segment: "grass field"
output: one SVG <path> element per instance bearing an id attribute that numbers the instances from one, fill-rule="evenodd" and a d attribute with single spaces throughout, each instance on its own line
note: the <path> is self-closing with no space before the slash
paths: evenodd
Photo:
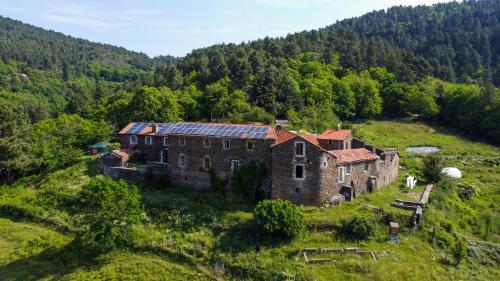
<path id="1" fill-rule="evenodd" d="M 355 134 L 371 143 L 383 147 L 396 147 L 400 150 L 402 167 L 398 180 L 388 187 L 375 193 L 364 194 L 355 200 L 332 208 L 302 207 L 308 229 L 303 236 L 291 242 L 260 236 L 252 222 L 253 203 L 233 194 L 221 194 L 209 192 L 193 192 L 165 186 L 141 186 L 141 195 L 149 219 L 143 227 L 136 229 L 140 236 L 134 248 L 128 251 L 118 251 L 90 257 L 79 253 L 72 244 L 76 228 L 70 216 L 71 202 L 81 186 L 98 173 L 99 162 L 95 159 L 87 158 L 79 164 L 53 174 L 22 179 L 13 186 L 0 186 L 0 280 L 332 280 L 499 280 L 500 253 L 498 229 L 499 221 L 500 150 L 490 145 L 468 140 L 441 129 L 419 124 L 385 121 L 372 122 L 355 126 Z M 421 157 L 404 151 L 407 146 L 438 146 L 447 158 L 447 165 L 455 166 L 462 170 L 465 181 L 475 182 L 481 189 L 479 196 L 465 203 L 456 195 L 456 191 L 437 186 L 431 197 L 422 228 L 416 232 L 403 227 L 398 245 L 389 242 L 387 220 L 399 221 L 403 226 L 412 213 L 389 206 L 396 199 L 411 199 L 417 197 L 422 185 L 411 193 L 403 188 L 404 177 L 409 174 L 418 176 Z M 334 227 L 343 219 L 357 215 L 368 217 L 375 227 L 375 235 L 367 241 L 357 243 L 344 241 L 335 235 Z M 333 261 L 325 264 L 309 264 L 304 262 L 300 250 L 311 247 L 326 248 L 355 247 L 376 252 L 378 260 L 354 255 L 332 257 Z M 459 266 L 454 266 L 451 250 L 456 238 L 466 239 L 469 244 L 469 257 Z"/>

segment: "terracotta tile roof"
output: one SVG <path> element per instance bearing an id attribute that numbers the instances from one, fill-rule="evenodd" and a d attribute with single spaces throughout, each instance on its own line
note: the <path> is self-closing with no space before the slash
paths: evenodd
<path id="1" fill-rule="evenodd" d="M 281 128 L 277 128 L 275 131 L 277 141 L 275 145 L 278 145 L 287 141 L 297 136 L 297 135 L 293 133 Z"/>
<path id="2" fill-rule="evenodd" d="M 354 162 L 369 160 L 373 160 L 378 158 L 376 155 L 369 150 L 365 148 L 361 148 L 357 149 L 339 150 L 335 150 L 329 151 L 329 153 L 335 156 L 337 160 L 337 164 L 349 163 Z"/>
<path id="3" fill-rule="evenodd" d="M 113 150 L 112 152 L 122 158 L 128 159 L 133 153 L 133 150 L 129 149 L 122 149 L 118 150 Z"/>
<path id="4" fill-rule="evenodd" d="M 312 134 L 299 134 L 299 136 L 311 143 L 316 145 L 319 146 L 319 143 L 317 138 L 316 135 Z"/>
<path id="5" fill-rule="evenodd" d="M 132 126 L 136 124 L 137 123 L 133 122 L 131 123 L 130 123 L 125 127 L 121 130 L 120 129 L 119 134 L 123 134 L 127 133 Z"/>
<path id="6" fill-rule="evenodd" d="M 342 130 L 328 129 L 322 133 L 317 137 L 318 139 L 327 140 L 343 140 L 347 138 L 351 133 L 351 130 L 344 129 Z"/>

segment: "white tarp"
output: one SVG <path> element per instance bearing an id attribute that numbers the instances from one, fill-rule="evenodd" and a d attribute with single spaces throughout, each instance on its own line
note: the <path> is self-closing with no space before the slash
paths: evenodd
<path id="1" fill-rule="evenodd" d="M 453 178 L 461 178 L 462 176 L 461 172 L 458 168 L 454 167 L 447 167 L 442 169 L 442 173 L 447 176 Z"/>
<path id="2" fill-rule="evenodd" d="M 412 189 L 416 186 L 417 181 L 413 176 L 409 176 L 407 177 L 406 186 L 407 188 Z"/>

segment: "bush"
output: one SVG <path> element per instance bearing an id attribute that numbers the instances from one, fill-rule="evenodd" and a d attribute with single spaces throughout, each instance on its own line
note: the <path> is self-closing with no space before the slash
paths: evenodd
<path id="1" fill-rule="evenodd" d="M 467 244 L 464 240 L 460 239 L 462 240 L 457 241 L 453 250 L 453 255 L 455 259 L 456 263 L 456 265 L 459 265 L 462 260 L 466 257 L 467 253 Z"/>
<path id="2" fill-rule="evenodd" d="M 442 177 L 442 170 L 444 165 L 443 160 L 440 154 L 438 153 L 432 153 L 425 157 L 423 160 L 422 174 L 427 183 L 436 183 L 440 181 Z"/>
<path id="3" fill-rule="evenodd" d="M 467 183 L 459 183 L 458 186 L 458 193 L 459 197 L 463 200 L 469 200 L 478 195 L 479 193 L 479 188 L 471 184 Z"/>
<path id="4" fill-rule="evenodd" d="M 227 179 L 223 179 L 218 176 L 215 170 L 216 169 L 211 168 L 208 172 L 209 173 L 210 181 L 210 186 L 211 190 L 218 192 L 219 192 L 223 191 L 224 187 L 227 183 Z"/>
<path id="5" fill-rule="evenodd" d="M 260 188 L 267 174 L 267 170 L 264 164 L 258 164 L 254 161 L 251 161 L 249 164 L 243 165 L 238 168 L 233 174 L 231 178 L 231 184 L 235 191 L 243 194 L 247 196 L 254 196 L 254 192 Z"/>
<path id="6" fill-rule="evenodd" d="M 140 200 L 139 192 L 136 186 L 129 184 L 123 180 L 115 181 L 108 177 L 92 178 L 89 183 L 83 187 L 78 196 L 78 209 L 83 215 L 84 230 L 80 238 L 86 248 L 99 251 L 106 251 L 131 245 L 134 239 L 134 235 L 132 230 L 133 226 L 139 224 L 143 217 L 143 209 Z"/>
<path id="7" fill-rule="evenodd" d="M 254 219 L 264 232 L 271 234 L 276 234 L 291 238 L 299 236 L 304 230 L 305 226 L 303 216 L 299 209 L 293 204 L 284 200 L 263 200 L 255 208 L 253 212 Z"/>
<path id="8" fill-rule="evenodd" d="M 357 241 L 366 239 L 373 235 L 374 231 L 372 224 L 368 219 L 361 217 L 356 217 L 348 219 L 342 220 L 341 225 L 338 232 L 342 237 L 348 240 L 353 240 Z"/>

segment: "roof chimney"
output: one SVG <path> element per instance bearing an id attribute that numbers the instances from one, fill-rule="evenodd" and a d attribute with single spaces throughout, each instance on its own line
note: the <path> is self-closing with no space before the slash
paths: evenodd
<path id="1" fill-rule="evenodd" d="M 155 133 L 157 132 L 157 125 L 156 124 L 152 124 L 151 128 L 152 126 L 152 132 Z"/>
<path id="2" fill-rule="evenodd" d="M 338 123 L 338 127 L 337 125 L 339 131 L 341 128 L 341 123 Z"/>

